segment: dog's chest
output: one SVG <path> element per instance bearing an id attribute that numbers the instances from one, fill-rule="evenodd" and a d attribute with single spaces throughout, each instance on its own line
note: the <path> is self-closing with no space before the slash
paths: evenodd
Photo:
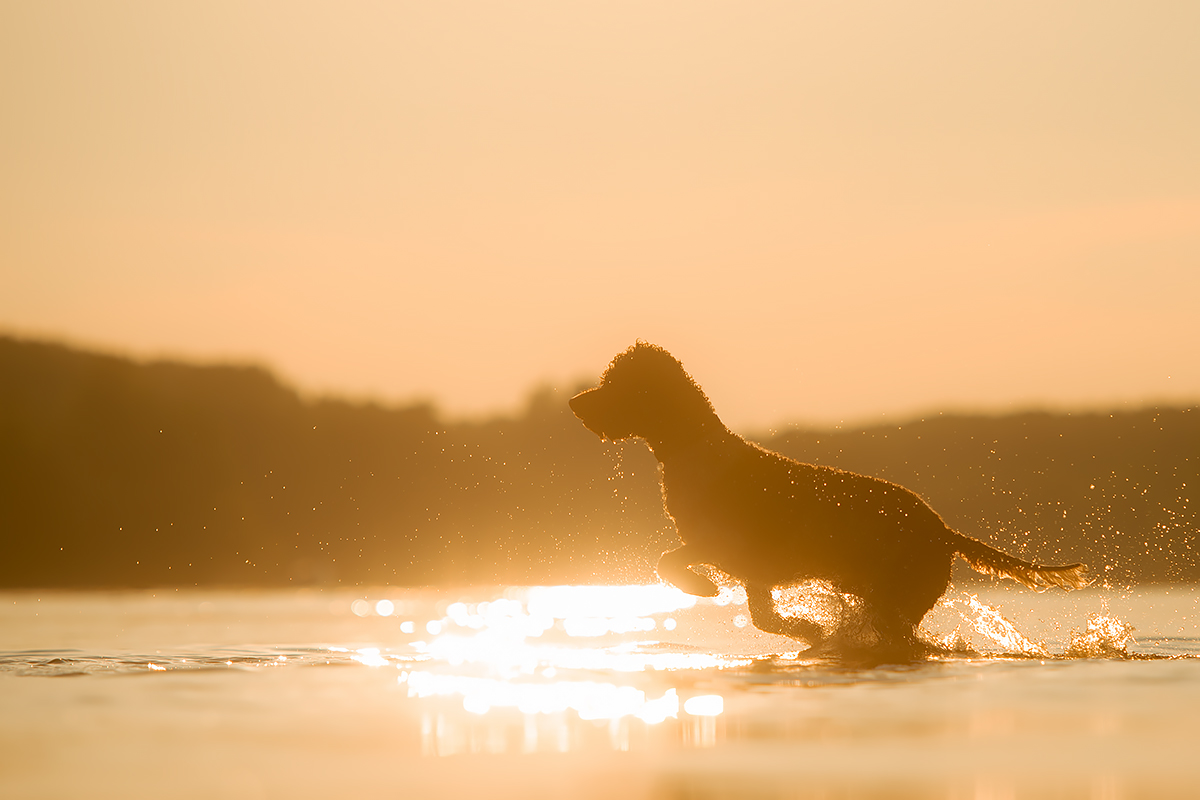
<path id="1" fill-rule="evenodd" d="M 728 543 L 732 535 L 739 538 L 747 534 L 747 518 L 755 515 L 755 507 L 761 505 L 766 499 L 761 476 L 756 476 L 753 463 L 735 453 L 719 453 L 706 458 L 697 458 L 663 466 L 662 485 L 666 509 L 675 520 L 680 535 L 687 544 Z"/>
<path id="2" fill-rule="evenodd" d="M 722 547 L 753 546 L 761 539 L 776 543 L 784 538 L 796 542 L 823 537 L 832 517 L 848 511 L 839 501 L 845 500 L 839 487 L 826 486 L 817 468 L 792 461 L 754 447 L 747 446 L 711 452 L 709 458 L 697 458 L 664 465 L 662 477 L 665 504 L 685 542 L 690 544 L 721 543 Z"/>

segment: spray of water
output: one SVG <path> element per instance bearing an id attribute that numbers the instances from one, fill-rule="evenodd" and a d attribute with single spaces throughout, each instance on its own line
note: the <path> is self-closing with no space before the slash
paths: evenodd
<path id="1" fill-rule="evenodd" d="M 872 647 L 881 643 L 881 638 L 871 624 L 865 603 L 859 596 L 838 591 L 830 582 L 816 580 L 810 580 L 773 591 L 773 596 L 780 614 L 786 617 L 800 617 L 819 624 L 825 638 L 822 649 L 834 652 L 842 652 Z"/>
<path id="2" fill-rule="evenodd" d="M 1134 641 L 1132 635 L 1134 627 L 1114 617 L 1095 613 L 1089 618 L 1085 632 L 1071 634 L 1070 645 L 1066 655 L 1075 658 L 1123 658 L 1129 656 L 1127 648 Z"/>
<path id="3" fill-rule="evenodd" d="M 1132 635 L 1133 627 L 1109 613 L 1106 606 L 1104 612 L 1091 615 L 1083 632 L 1070 632 L 1069 645 L 1064 653 L 1052 654 L 1044 643 L 1033 641 L 1025 635 L 996 609 L 980 601 L 977 596 L 964 592 L 959 597 L 942 599 L 941 605 L 956 612 L 968 628 L 986 640 L 986 645 L 997 647 L 1003 654 L 1037 658 L 1134 658 L 1127 648 L 1134 643 Z M 944 652 L 961 655 L 980 655 L 963 636 L 963 626 L 959 626 L 951 633 L 942 637 L 930 636 L 930 640 Z"/>
<path id="4" fill-rule="evenodd" d="M 974 595 L 964 592 L 958 599 L 943 599 L 942 605 L 955 610 L 963 620 L 979 634 L 1002 649 L 1005 653 L 1031 657 L 1044 658 L 1050 655 L 1043 645 L 1033 641 L 1020 632 L 1014 624 L 1008 620 L 996 609 L 983 603 Z M 969 649 L 962 637 L 960 631 L 956 630 L 948 639 L 939 643 L 952 652 L 962 652 Z"/>

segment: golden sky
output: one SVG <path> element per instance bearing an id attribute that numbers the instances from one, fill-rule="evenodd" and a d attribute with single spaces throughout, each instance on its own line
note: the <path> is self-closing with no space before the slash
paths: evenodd
<path id="1" fill-rule="evenodd" d="M 37 2 L 0 4 L 0 330 L 137 354 L 264 362 L 303 389 L 390 400 L 430 397 L 455 414 L 511 409 L 540 381 L 570 387 L 640 337 L 678 355 L 733 427 L 900 418 L 937 409 L 1069 408 L 1200 396 L 1200 2 L 753 2 L 457 2 Z"/>

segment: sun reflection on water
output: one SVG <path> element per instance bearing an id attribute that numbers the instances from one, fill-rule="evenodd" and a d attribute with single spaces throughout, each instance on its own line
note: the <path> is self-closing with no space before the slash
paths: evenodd
<path id="1" fill-rule="evenodd" d="M 665 644 L 652 636 L 676 629 L 678 615 L 704 603 L 720 607 L 745 603 L 744 593 L 727 589 L 714 599 L 700 599 L 664 584 L 639 586 L 556 586 L 506 590 L 479 601 L 460 600 L 438 605 L 435 618 L 402 621 L 398 629 L 404 633 L 423 630 L 428 636 L 409 643 L 413 656 L 388 655 L 373 647 L 350 652 L 350 658 L 366 666 L 399 668 L 398 683 L 409 696 L 418 700 L 457 699 L 469 717 L 478 718 L 505 711 L 549 719 L 567 714 L 582 722 L 633 720 L 651 726 L 683 716 L 697 726 L 696 741 L 712 743 L 715 729 L 711 720 L 723 713 L 724 699 L 711 691 L 701 694 L 691 688 L 699 671 L 749 665 L 753 659 L 698 651 L 681 644 Z M 427 726 L 432 749 L 438 753 L 462 751 L 465 734 L 451 732 L 448 727 L 459 723 L 437 714 Z M 391 601 L 355 600 L 354 614 L 388 616 L 398 607 Z M 522 737 L 543 747 L 559 736 L 530 723 Z M 619 747 L 627 734 L 614 729 L 613 746 Z M 630 680 L 611 680 L 621 674 Z"/>
<path id="2" fill-rule="evenodd" d="M 390 663 L 387 658 L 383 657 L 378 648 L 364 648 L 357 650 L 355 654 L 350 656 L 352 660 L 356 661 L 365 665 L 375 667 L 385 666 Z"/>
<path id="3" fill-rule="evenodd" d="M 399 682 L 408 685 L 409 697 L 461 696 L 464 710 L 481 716 L 494 708 L 514 708 L 525 714 L 553 714 L 569 710 L 575 711 L 581 720 L 617 719 L 630 715 L 652 725 L 677 716 L 680 706 L 676 688 L 667 689 L 659 698 L 648 698 L 644 691 L 632 687 L 592 681 L 519 682 L 426 672 L 405 672 L 400 675 Z"/>
<path id="4" fill-rule="evenodd" d="M 644 586 L 565 586 L 529 588 L 524 601 L 511 596 L 473 604 L 457 602 L 448 605 L 445 618 L 436 621 L 438 634 L 432 640 L 411 643 L 417 651 L 450 665 L 479 664 L 504 677 L 533 674 L 540 669 L 597 670 L 640 672 L 647 670 L 707 669 L 748 663 L 746 659 L 732 659 L 708 653 L 649 651 L 655 640 L 623 641 L 604 647 L 587 647 L 569 640 L 654 632 L 659 626 L 654 617 L 694 607 L 699 599 L 667 585 Z M 560 631 L 568 640 L 543 635 Z"/>

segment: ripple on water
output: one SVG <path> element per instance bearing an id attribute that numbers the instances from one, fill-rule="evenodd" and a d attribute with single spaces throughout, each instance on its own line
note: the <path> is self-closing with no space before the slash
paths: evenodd
<path id="1" fill-rule="evenodd" d="M 404 664 L 421 660 L 410 656 L 394 655 L 380 656 L 377 650 L 366 648 L 359 650 L 337 647 L 310 647 L 306 648 L 288 648 L 191 650 L 179 653 L 147 655 L 143 654 L 91 654 L 73 650 L 51 651 L 30 651 L 0 654 L 0 672 L 9 672 L 21 676 L 59 677 L 112 674 L 151 674 L 167 672 L 213 670 L 260 670 L 287 667 L 356 665 L 372 662 Z"/>

